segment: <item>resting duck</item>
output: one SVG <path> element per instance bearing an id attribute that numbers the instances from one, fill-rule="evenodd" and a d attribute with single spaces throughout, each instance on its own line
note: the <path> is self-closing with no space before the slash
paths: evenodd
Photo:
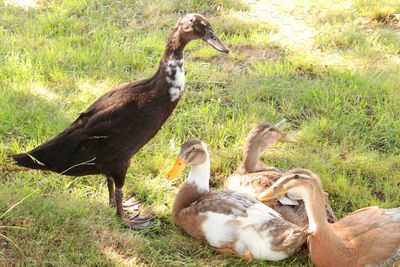
<path id="1" fill-rule="evenodd" d="M 250 195 L 228 189 L 217 191 L 209 191 L 210 167 L 210 161 L 208 152 L 205 144 L 198 139 L 186 141 L 182 146 L 175 164 L 167 176 L 170 179 L 175 179 L 184 169 L 188 164 L 191 168 L 186 183 L 182 186 L 175 199 L 172 213 L 174 222 L 190 235 L 198 239 L 204 239 L 219 252 L 236 254 L 248 259 L 256 258 L 276 261 L 284 259 L 291 255 L 299 249 L 305 241 L 307 236 L 306 227 L 300 227 L 284 220 L 277 212 L 258 201 Z"/>
<path id="2" fill-rule="evenodd" d="M 202 39 L 217 50 L 226 53 L 230 52 L 216 36 L 210 24 L 201 14 L 188 14 L 178 21 L 168 40 L 165 52 L 157 71 L 152 77 L 144 80 L 128 83 L 120 86 L 101 97 L 76 119 L 70 126 L 57 136 L 32 150 L 26 153 L 13 155 L 16 164 L 33 169 L 48 170 L 65 175 L 76 176 L 99 174 L 104 174 L 107 178 L 110 202 L 112 204 L 116 203 L 117 214 L 121 219 L 123 215 L 123 207 L 122 202 L 123 196 L 122 189 L 131 157 L 141 149 L 160 129 L 175 108 L 183 92 L 184 86 L 183 50 L 191 40 Z M 130 219 L 123 219 L 124 223 L 132 229 L 141 228 L 148 224 L 148 220 L 137 217 Z"/>
<path id="3" fill-rule="evenodd" d="M 263 191 L 283 175 L 284 170 L 274 167 L 269 167 L 260 160 L 261 153 L 267 148 L 272 146 L 278 142 L 283 142 L 298 143 L 298 141 L 289 135 L 285 134 L 276 127 L 265 122 L 262 122 L 251 130 L 247 137 L 246 144 L 244 148 L 242 161 L 236 171 L 225 180 L 225 187 L 255 195 Z"/>
<path id="4" fill-rule="evenodd" d="M 225 182 L 225 187 L 234 190 L 250 194 L 256 197 L 280 178 L 285 172 L 277 167 L 269 167 L 260 161 L 260 155 L 265 149 L 279 142 L 299 143 L 296 139 L 284 133 L 278 128 L 263 121 L 249 132 L 243 154 L 243 159 L 237 171 L 230 176 Z M 289 196 L 283 196 L 278 200 L 268 204 L 285 219 L 297 225 L 302 226 L 308 224 L 308 220 L 303 201 L 294 199 Z M 326 208 L 329 222 L 333 224 L 337 219 L 329 204 L 326 204 Z M 327 196 L 329 193 L 323 193 Z"/>
<path id="5" fill-rule="evenodd" d="M 400 208 L 384 209 L 377 207 L 370 207 L 361 209 L 356 211 L 333 224 L 327 223 L 327 218 L 325 208 L 322 203 L 323 197 L 323 193 L 321 183 L 319 177 L 315 174 L 308 170 L 302 169 L 293 169 L 280 178 L 275 184 L 259 195 L 259 200 L 266 201 L 283 195 L 289 193 L 299 196 L 304 200 L 308 216 L 310 221 L 309 230 L 311 234 L 308 238 L 308 244 L 312 260 L 315 265 L 323 267 L 334 266 L 350 267 L 373 266 L 391 266 L 396 263 L 400 263 Z"/>

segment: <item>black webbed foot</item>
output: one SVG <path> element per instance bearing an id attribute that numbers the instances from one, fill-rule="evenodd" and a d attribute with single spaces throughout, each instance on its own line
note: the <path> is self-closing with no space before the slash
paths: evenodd
<path id="1" fill-rule="evenodd" d="M 134 196 L 132 196 L 126 200 L 122 203 L 122 207 L 125 212 L 132 213 L 138 212 L 141 204 L 141 201 L 136 199 Z"/>
<path id="2" fill-rule="evenodd" d="M 130 197 L 127 201 L 122 202 L 123 194 L 121 188 L 117 188 L 115 191 L 116 201 L 117 215 L 125 225 L 131 229 L 136 230 L 144 229 L 150 225 L 150 221 L 155 217 L 144 217 L 140 216 L 140 212 L 138 212 L 140 203 L 140 201 L 137 201 L 134 197 Z M 135 215 L 129 218 L 125 217 L 124 214 L 125 212 L 130 213 L 136 213 Z"/>
<path id="3" fill-rule="evenodd" d="M 153 216 L 146 217 L 140 216 L 140 213 L 139 213 L 129 218 L 122 218 L 124 224 L 128 227 L 133 230 L 140 230 L 150 226 L 151 222 L 151 220 L 155 217 Z"/>

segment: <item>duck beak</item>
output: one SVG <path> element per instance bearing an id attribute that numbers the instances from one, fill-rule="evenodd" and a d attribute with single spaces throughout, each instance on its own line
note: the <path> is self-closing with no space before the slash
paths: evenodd
<path id="1" fill-rule="evenodd" d="M 286 134 L 283 134 L 279 141 L 284 142 L 293 143 L 297 143 L 295 144 L 301 143 L 298 140 Z"/>
<path id="2" fill-rule="evenodd" d="M 186 167 L 187 165 L 185 161 L 182 157 L 178 157 L 174 165 L 170 171 L 169 171 L 167 175 L 167 179 L 172 180 L 176 179 L 183 171 Z"/>
<path id="3" fill-rule="evenodd" d="M 211 29 L 207 29 L 206 32 L 202 38 L 203 40 L 209 44 L 214 48 L 219 51 L 225 53 L 229 53 L 229 50 L 223 43 L 215 34 Z"/>
<path id="4" fill-rule="evenodd" d="M 269 200 L 275 199 L 281 196 L 286 194 L 288 192 L 282 187 L 284 186 L 271 186 L 273 187 L 269 187 L 269 188 L 258 195 L 258 200 L 265 203 L 271 201 Z"/>

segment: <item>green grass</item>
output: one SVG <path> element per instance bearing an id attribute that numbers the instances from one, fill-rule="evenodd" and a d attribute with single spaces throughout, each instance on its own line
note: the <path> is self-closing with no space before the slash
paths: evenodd
<path id="1" fill-rule="evenodd" d="M 263 154 L 263 161 L 282 168 L 305 167 L 318 173 L 331 197 L 331 205 L 340 217 L 365 206 L 378 205 L 385 207 L 400 207 L 400 121 L 399 64 L 400 40 L 398 28 L 378 20 L 357 23 L 368 15 L 364 11 L 381 12 L 377 1 L 355 1 L 350 5 L 340 1 L 331 6 L 326 0 L 309 3 L 303 19 L 318 31 L 313 47 L 306 51 L 293 51 L 277 42 L 269 43 L 269 35 L 278 31 L 275 26 L 254 21 L 248 6 L 239 0 L 200 1 L 196 0 L 176 1 L 41 1 L 38 9 L 25 11 L 8 5 L 0 5 L 0 214 L 28 195 L 33 194 L 0 219 L 0 226 L 17 226 L 25 229 L 0 228 L 0 233 L 10 239 L 22 250 L 23 254 L 10 242 L 0 238 L 0 264 L 53 265 L 87 265 L 210 266 L 311 266 L 305 250 L 285 261 L 277 263 L 258 261 L 246 262 L 237 258 L 218 255 L 203 243 L 192 239 L 172 224 L 170 215 L 173 199 L 182 178 L 174 185 L 163 177 L 173 163 L 180 143 L 188 138 L 199 137 L 208 143 L 212 158 L 212 186 L 220 188 L 225 177 L 237 168 L 246 135 L 251 128 L 261 121 L 276 123 L 286 118 L 283 128 L 304 142 L 299 146 L 280 145 Z M 104 177 L 94 176 L 73 178 L 35 171 L 15 171 L 7 158 L 9 154 L 29 150 L 60 132 L 97 98 L 121 83 L 147 77 L 156 71 L 169 32 L 181 14 L 188 12 L 203 12 L 232 51 L 229 56 L 222 55 L 200 41 L 190 44 L 185 52 L 186 91 L 175 112 L 155 138 L 133 158 L 124 189 L 126 196 L 133 193 L 144 202 L 144 210 L 158 215 L 152 227 L 140 232 L 125 230 L 114 216 L 114 209 L 108 207 L 107 190 Z M 388 6 L 398 7 L 398 0 L 392 0 Z"/>
<path id="2" fill-rule="evenodd" d="M 383 20 L 387 17 L 389 17 L 395 15 L 395 14 L 400 12 L 400 1 L 398 0 L 386 1 L 388 2 L 383 3 L 377 0 L 356 0 L 354 4 L 355 7 L 358 12 L 365 16 L 369 16 L 370 18 L 379 20 Z"/>

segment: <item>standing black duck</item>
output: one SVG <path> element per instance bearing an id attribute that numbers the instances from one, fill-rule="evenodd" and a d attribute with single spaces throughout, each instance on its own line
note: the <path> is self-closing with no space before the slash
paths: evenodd
<path id="1" fill-rule="evenodd" d="M 125 84 L 103 95 L 84 112 L 67 128 L 57 136 L 32 150 L 26 153 L 13 155 L 16 164 L 33 169 L 47 170 L 70 176 L 77 176 L 97 174 L 102 174 L 106 175 L 111 205 L 116 202 L 117 214 L 121 219 L 123 216 L 123 207 L 122 203 L 123 195 L 122 189 L 131 157 L 136 153 L 151 139 L 155 136 L 175 108 L 183 92 L 184 88 L 183 49 L 191 40 L 202 39 L 217 50 L 226 53 L 230 52 L 225 45 L 216 37 L 209 22 L 200 14 L 188 14 L 178 21 L 169 38 L 164 55 L 160 62 L 158 71 L 150 78 Z M 123 218 L 123 222 L 132 229 L 139 229 L 148 225 L 149 219 L 136 217 L 131 219 Z"/>

